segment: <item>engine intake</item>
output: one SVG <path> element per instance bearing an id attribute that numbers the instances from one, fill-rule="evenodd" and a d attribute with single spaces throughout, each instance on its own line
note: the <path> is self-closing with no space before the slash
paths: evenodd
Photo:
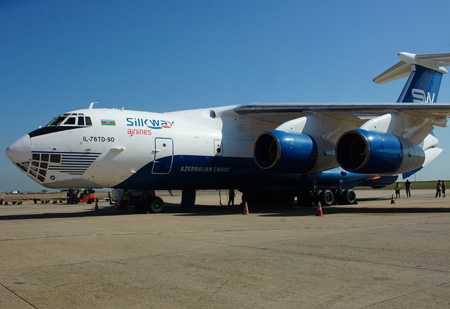
<path id="1" fill-rule="evenodd" d="M 387 175 L 392 175 L 406 172 L 421 167 L 425 159 L 425 153 L 420 147 L 405 139 L 391 134 L 357 129 L 345 133 L 341 136 L 336 145 L 336 159 L 341 167 L 350 172 L 364 174 Z"/>
<path id="2" fill-rule="evenodd" d="M 270 170 L 278 172 L 297 173 L 306 173 L 311 171 L 314 167 L 317 161 L 318 155 L 317 144 L 311 136 L 304 134 L 298 134 L 277 130 L 273 130 L 264 133 L 257 138 L 254 145 L 254 160 L 259 167 L 266 170 Z"/>

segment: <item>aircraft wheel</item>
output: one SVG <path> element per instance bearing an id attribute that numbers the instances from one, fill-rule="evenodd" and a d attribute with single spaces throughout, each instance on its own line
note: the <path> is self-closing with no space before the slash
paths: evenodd
<path id="1" fill-rule="evenodd" d="M 348 204 L 356 204 L 356 194 L 354 190 L 350 189 L 345 189 L 347 190 L 342 190 L 340 194 L 340 202 L 345 205 Z"/>
<path id="2" fill-rule="evenodd" d="M 153 197 L 149 205 L 148 204 L 149 208 L 148 210 L 152 213 L 161 213 L 164 209 L 164 202 L 161 198 L 157 197 Z"/>
<path id="3" fill-rule="evenodd" d="M 349 204 L 355 204 L 357 203 L 356 198 L 356 194 L 354 190 L 350 189 L 348 190 L 347 191 L 347 195 L 346 193 L 347 200 Z"/>
<path id="4" fill-rule="evenodd" d="M 78 204 L 79 203 L 79 199 L 77 198 L 75 198 L 72 200 L 73 204 Z"/>
<path id="5" fill-rule="evenodd" d="M 321 201 L 324 207 L 325 206 L 330 206 L 334 204 L 335 197 L 334 196 L 333 192 L 330 190 L 323 190 L 321 194 Z"/>

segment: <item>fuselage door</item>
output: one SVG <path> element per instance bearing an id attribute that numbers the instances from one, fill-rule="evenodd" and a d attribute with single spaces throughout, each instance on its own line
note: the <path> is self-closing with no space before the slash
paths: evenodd
<path id="1" fill-rule="evenodd" d="M 173 161 L 173 140 L 169 138 L 155 138 L 155 147 L 152 151 L 154 154 L 154 162 L 152 172 L 154 174 L 166 174 L 170 173 Z"/>

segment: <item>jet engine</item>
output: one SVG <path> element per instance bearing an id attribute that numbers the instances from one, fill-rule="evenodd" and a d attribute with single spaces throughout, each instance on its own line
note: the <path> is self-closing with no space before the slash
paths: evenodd
<path id="1" fill-rule="evenodd" d="M 364 174 L 387 175 L 393 175 L 413 170 L 420 167 L 424 163 L 425 157 L 425 153 L 420 147 L 405 139 L 391 134 L 357 129 L 345 133 L 341 136 L 336 145 L 336 159 L 341 167 L 350 172 Z"/>
<path id="2" fill-rule="evenodd" d="M 320 154 L 325 152 L 320 151 L 323 147 L 322 142 L 306 134 L 295 133 L 278 130 L 273 130 L 264 133 L 257 138 L 254 145 L 254 159 L 256 163 L 260 168 L 277 172 L 290 173 L 308 173 L 316 169 L 321 158 Z M 327 161 L 335 162 L 334 156 L 328 155 Z M 330 164 L 326 162 L 322 164 L 324 168 L 328 168 Z M 328 154 L 334 153 L 331 150 Z"/>

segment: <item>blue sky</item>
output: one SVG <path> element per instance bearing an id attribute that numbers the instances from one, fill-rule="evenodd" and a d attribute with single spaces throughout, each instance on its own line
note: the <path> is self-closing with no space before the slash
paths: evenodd
<path id="1" fill-rule="evenodd" d="M 64 112 L 87 107 L 91 101 L 102 102 L 96 107 L 121 108 L 159 112 L 257 102 L 395 102 L 406 80 L 379 85 L 372 82 L 373 78 L 398 61 L 397 52 L 404 51 L 420 54 L 450 52 L 450 19 L 444 13 L 450 11 L 450 2 L 446 1 L 285 1 L 220 1 L 208 0 L 164 1 L 2 0 L 0 4 L 0 91 L 1 116 L 0 145 L 5 149 L 13 141 Z M 3 152 L 0 158 L 0 191 L 18 190 L 40 191 L 45 188 L 35 183 L 12 165 Z M 444 153 L 415 178 L 422 179 L 450 178 L 450 128 L 435 130 Z M 439 96 L 439 102 L 450 102 L 450 75 L 445 75 Z"/>

